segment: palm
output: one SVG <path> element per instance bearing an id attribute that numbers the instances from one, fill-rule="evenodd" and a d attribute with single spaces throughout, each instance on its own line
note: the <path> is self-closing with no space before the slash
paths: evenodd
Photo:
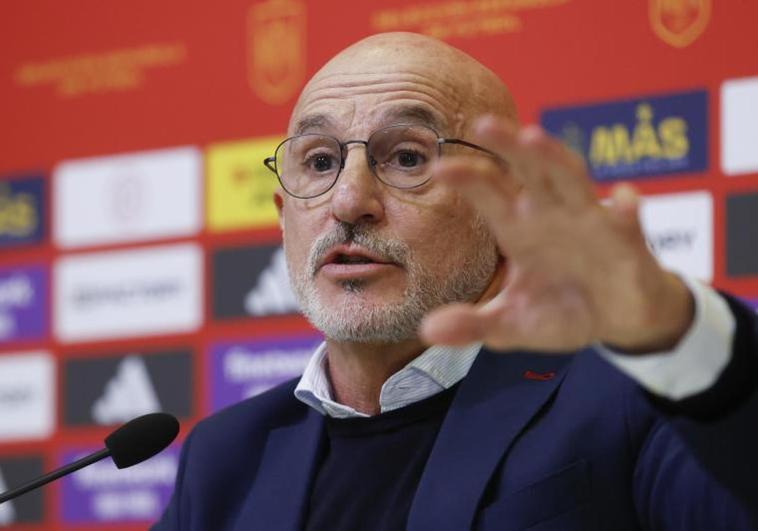
<path id="1" fill-rule="evenodd" d="M 461 190 L 487 220 L 507 263 L 507 274 L 501 290 L 493 299 L 482 305 L 453 305 L 434 312 L 424 323 L 423 336 L 434 342 L 459 343 L 480 339 L 493 348 L 519 347 L 545 351 L 574 350 L 597 340 L 632 346 L 640 332 L 656 324 L 657 313 L 651 294 L 670 285 L 670 276 L 663 272 L 648 251 L 637 220 L 636 196 L 627 189 L 621 189 L 612 207 L 601 206 L 596 199 L 581 160 L 555 141 L 538 132 L 519 140 L 516 134 L 490 124 L 496 130 L 485 141 L 498 144 L 513 168 L 506 173 L 487 160 L 447 160 L 440 169 L 439 177 Z"/>

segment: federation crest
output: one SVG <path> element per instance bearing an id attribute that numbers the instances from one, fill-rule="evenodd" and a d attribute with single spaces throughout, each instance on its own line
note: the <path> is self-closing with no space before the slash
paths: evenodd
<path id="1" fill-rule="evenodd" d="M 671 46 L 682 48 L 688 46 L 703 33 L 709 22 L 711 14 L 711 0 L 649 0 L 649 12 L 651 25 L 658 37 Z"/>
<path id="2" fill-rule="evenodd" d="M 254 5 L 249 10 L 247 20 L 247 59 L 248 81 L 252 89 L 261 100 L 272 105 L 279 105 L 288 101 L 294 96 L 304 81 L 306 66 L 306 9 L 303 0 L 265 0 Z"/>

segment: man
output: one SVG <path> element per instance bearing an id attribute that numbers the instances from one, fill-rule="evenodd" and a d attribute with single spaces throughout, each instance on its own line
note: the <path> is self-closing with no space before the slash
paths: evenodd
<path id="1" fill-rule="evenodd" d="M 633 530 L 746 529 L 757 499 L 750 469 L 758 471 L 755 384 L 757 374 L 755 317 L 732 300 L 661 269 L 647 249 L 638 221 L 636 192 L 626 184 L 613 189 L 609 206 L 599 204 L 580 158 L 533 126 L 518 130 L 511 95 L 495 75 L 466 54 L 426 36 L 400 33 L 372 36 L 339 53 L 309 81 L 293 111 L 288 138 L 266 164 L 278 174 L 282 188 L 276 195 L 291 281 L 305 314 L 326 337 L 301 378 L 202 421 L 185 441 L 175 494 L 157 529 L 229 530 L 236 529 L 428 529 Z"/>

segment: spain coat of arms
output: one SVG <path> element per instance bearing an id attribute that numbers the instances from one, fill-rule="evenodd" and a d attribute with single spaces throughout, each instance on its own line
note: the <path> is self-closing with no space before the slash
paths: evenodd
<path id="1" fill-rule="evenodd" d="M 710 19 L 711 11 L 711 0 L 649 0 L 649 13 L 651 25 L 656 34 L 665 42 L 672 46 L 681 48 L 687 46 L 697 39 L 705 30 Z"/>

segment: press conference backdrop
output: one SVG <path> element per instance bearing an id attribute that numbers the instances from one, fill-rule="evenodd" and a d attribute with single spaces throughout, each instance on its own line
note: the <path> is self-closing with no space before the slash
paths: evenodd
<path id="1" fill-rule="evenodd" d="M 641 215 L 651 248 L 667 266 L 741 295 L 749 304 L 758 305 L 758 50 L 758 3 L 750 1 L 684 0 L 428 0 L 373 2 L 284 0 L 164 1 L 132 0 L 7 2 L 0 6 L 0 308 L 0 491 L 97 448 L 112 426 L 149 411 L 168 410 L 183 420 L 181 439 L 198 419 L 298 374 L 319 338 L 298 315 L 288 283 L 272 195 L 277 180 L 260 164 L 283 137 L 289 112 L 306 79 L 336 51 L 364 36 L 381 31 L 407 30 L 436 36 L 471 53 L 497 72 L 514 91 L 523 123 L 539 123 L 584 155 L 600 195 L 621 179 L 631 181 L 646 193 Z M 104 461 L 45 489 L 0 506 L 0 525 L 18 529 L 140 529 L 159 515 L 171 491 L 179 445 L 144 464 L 120 472 Z"/>

